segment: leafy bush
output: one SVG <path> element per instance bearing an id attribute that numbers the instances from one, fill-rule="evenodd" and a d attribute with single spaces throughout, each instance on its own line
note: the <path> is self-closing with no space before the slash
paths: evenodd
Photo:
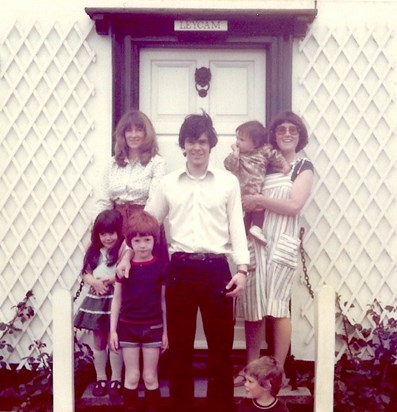
<path id="1" fill-rule="evenodd" d="M 4 356 L 0 354 L 0 371 L 13 373 L 13 377 L 17 377 L 16 382 L 3 380 L 2 389 L 0 389 L 0 400 L 6 400 L 8 405 L 12 410 L 20 412 L 29 411 L 41 411 L 52 410 L 52 382 L 53 362 L 52 355 L 46 351 L 46 344 L 40 341 L 34 341 L 29 347 L 30 351 L 38 354 L 35 356 L 29 356 L 25 358 L 27 369 L 18 371 L 9 371 L 10 367 L 6 361 Z M 28 291 L 23 299 L 19 304 L 15 306 L 16 312 L 13 318 L 7 323 L 0 323 L 0 330 L 2 333 L 0 339 L 0 349 L 4 354 L 4 351 L 12 352 L 13 348 L 6 340 L 7 335 L 11 335 L 22 330 L 21 325 L 34 316 L 34 311 L 29 302 L 30 298 L 33 297 L 32 291 Z M 75 335 L 74 340 L 74 356 L 75 384 L 78 385 L 82 381 L 84 374 L 82 371 L 93 364 L 93 354 L 91 348 L 86 344 L 79 342 Z"/>
<path id="2" fill-rule="evenodd" d="M 342 319 L 342 333 L 336 335 L 346 343 L 346 352 L 337 363 L 335 369 L 335 406 L 337 411 L 374 411 L 378 412 L 396 410 L 395 388 L 394 379 L 392 375 L 396 368 L 395 363 L 397 359 L 397 321 L 394 317 L 397 311 L 397 307 L 389 306 L 382 307 L 376 299 L 369 307 L 367 315 L 372 322 L 373 326 L 365 329 L 361 324 L 353 323 L 342 310 L 339 295 L 337 300 L 338 309 L 337 317 Z"/>
<path id="3" fill-rule="evenodd" d="M 13 346 L 6 341 L 7 335 L 12 335 L 18 332 L 22 331 L 21 326 L 28 320 L 34 316 L 34 311 L 29 302 L 29 300 L 33 297 L 33 293 L 30 289 L 25 295 L 24 299 L 15 306 L 11 307 L 17 309 L 14 316 L 8 323 L 0 322 L 0 329 L 1 333 L 0 340 L 0 348 L 1 352 L 8 351 L 10 354 L 14 350 Z M 4 355 L 0 354 L 0 368 L 6 368 L 9 366 L 5 359 Z"/>

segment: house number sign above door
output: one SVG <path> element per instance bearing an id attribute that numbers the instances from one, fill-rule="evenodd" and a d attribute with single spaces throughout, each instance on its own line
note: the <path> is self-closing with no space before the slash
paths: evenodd
<path id="1" fill-rule="evenodd" d="M 203 31 L 207 31 L 205 32 L 212 31 L 223 32 L 228 31 L 228 20 L 174 20 L 174 31 L 192 31 L 196 32 Z"/>

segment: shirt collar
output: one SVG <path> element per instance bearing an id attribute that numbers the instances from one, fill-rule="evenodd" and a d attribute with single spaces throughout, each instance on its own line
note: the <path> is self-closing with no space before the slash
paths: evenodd
<path id="1" fill-rule="evenodd" d="M 187 168 L 187 164 L 186 163 L 185 167 L 180 169 L 179 174 L 179 178 L 181 178 L 183 176 L 187 176 L 192 179 L 195 180 L 201 180 L 205 179 L 208 175 L 212 175 L 213 176 L 215 174 L 214 167 L 211 163 L 209 163 L 207 169 L 206 173 L 202 176 L 198 178 L 197 178 L 193 176 L 189 173 Z"/>

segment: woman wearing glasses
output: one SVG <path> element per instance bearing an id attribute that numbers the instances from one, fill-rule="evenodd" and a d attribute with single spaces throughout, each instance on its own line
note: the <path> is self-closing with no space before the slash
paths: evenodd
<path id="1" fill-rule="evenodd" d="M 297 154 L 308 144 L 308 132 L 300 117 L 291 112 L 283 112 L 272 121 L 269 130 L 269 141 L 285 158 L 291 165 L 291 170 L 287 175 L 274 170 L 268 169 L 261 194 L 243 196 L 244 211 L 265 210 L 263 233 L 268 242 L 267 247 L 253 239 L 252 246 L 255 261 L 247 279 L 246 291 L 242 305 L 244 313 L 248 363 L 258 358 L 263 337 L 264 323 L 265 318 L 269 323 L 271 335 L 266 338 L 273 355 L 283 364 L 290 348 L 291 335 L 291 323 L 289 307 L 292 283 L 298 264 L 300 212 L 310 196 L 313 180 L 313 166 L 311 161 Z"/>

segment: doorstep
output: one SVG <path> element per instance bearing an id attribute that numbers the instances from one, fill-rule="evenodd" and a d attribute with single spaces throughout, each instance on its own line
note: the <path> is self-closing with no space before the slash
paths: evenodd
<path id="1" fill-rule="evenodd" d="M 307 387 L 299 387 L 293 390 L 290 385 L 281 389 L 278 396 L 287 404 L 312 404 L 313 400 L 312 395 Z M 92 390 L 94 386 L 94 383 L 90 383 L 87 387 L 76 406 L 84 408 L 91 406 L 122 406 L 122 398 L 110 399 L 109 396 L 99 397 L 92 396 Z M 207 379 L 202 377 L 195 377 L 195 399 L 202 399 L 206 397 L 207 387 Z M 169 398 L 169 388 L 167 380 L 160 380 L 160 389 L 162 398 Z M 244 387 L 237 387 L 234 391 L 234 396 L 237 400 L 245 397 L 245 391 Z M 141 384 L 138 388 L 138 393 L 140 398 L 144 398 L 144 386 Z"/>

